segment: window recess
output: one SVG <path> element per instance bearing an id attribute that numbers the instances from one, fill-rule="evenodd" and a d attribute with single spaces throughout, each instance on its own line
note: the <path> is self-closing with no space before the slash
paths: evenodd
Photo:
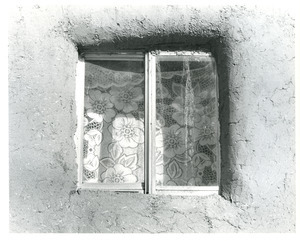
<path id="1" fill-rule="evenodd" d="M 86 52 L 77 67 L 77 105 L 78 125 L 75 137 L 77 149 L 78 165 L 78 188 L 94 188 L 113 191 L 133 191 L 142 193 L 204 195 L 218 192 L 220 172 L 220 155 L 219 138 L 217 73 L 214 59 L 208 52 L 174 52 L 144 53 L 138 52 L 112 53 Z"/>

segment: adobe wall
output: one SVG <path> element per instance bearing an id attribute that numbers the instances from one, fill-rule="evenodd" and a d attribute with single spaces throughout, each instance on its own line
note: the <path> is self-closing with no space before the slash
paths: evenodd
<path id="1" fill-rule="evenodd" d="M 9 127 L 10 225 L 10 232 L 295 232 L 295 197 L 294 76 L 294 37 L 295 20 L 293 15 L 283 9 L 278 9 L 238 6 L 201 7 L 193 6 L 166 6 L 138 7 L 134 6 L 102 7 L 48 6 L 36 5 L 15 7 L 10 11 L 9 42 Z M 76 192 L 77 171 L 75 148 L 73 138 L 76 129 L 75 74 L 78 52 L 87 47 L 95 46 L 100 50 L 117 50 L 194 49 L 205 45 L 210 48 L 217 60 L 219 79 L 222 166 L 220 195 L 201 197 L 161 196 L 128 193 L 120 193 L 83 190 Z"/>

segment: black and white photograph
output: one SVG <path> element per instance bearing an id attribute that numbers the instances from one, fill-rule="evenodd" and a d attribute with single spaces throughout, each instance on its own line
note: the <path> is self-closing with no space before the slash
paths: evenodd
<path id="1" fill-rule="evenodd" d="M 8 167 L 2 171 L 8 173 L 8 233 L 44 233 L 142 234 L 275 233 L 296 233 L 296 107 L 296 19 L 297 11 L 294 1 L 268 3 L 260 2 L 201 1 L 161 4 L 149 1 L 145 4 L 127 1 L 118 4 L 77 1 L 46 3 L 37 0 L 28 5 L 20 1 L 8 7 L 8 85 L 6 90 L 8 97 Z"/>

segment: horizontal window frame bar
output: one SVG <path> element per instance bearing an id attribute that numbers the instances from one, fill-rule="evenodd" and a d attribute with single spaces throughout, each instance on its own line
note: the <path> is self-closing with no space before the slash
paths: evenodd
<path id="1" fill-rule="evenodd" d="M 119 191 L 123 191 L 121 190 L 128 191 L 132 190 L 139 191 L 144 191 L 144 183 L 131 183 L 119 184 L 93 183 L 84 182 L 77 186 L 80 188 L 95 188 L 101 190 L 105 190 L 110 191 L 108 190 Z"/>
<path id="2" fill-rule="evenodd" d="M 210 52 L 200 51 L 159 51 L 153 55 L 160 56 L 179 56 L 177 57 L 184 56 L 191 56 L 204 57 L 212 57 L 212 54 Z"/>
<path id="3" fill-rule="evenodd" d="M 95 50 L 94 52 L 91 48 L 91 50 L 86 50 L 81 52 L 80 55 L 83 56 L 88 54 L 92 54 L 107 55 L 111 55 L 109 56 L 116 55 L 145 55 L 147 52 L 144 51 L 130 50 L 108 51 L 99 51 Z"/>
<path id="4" fill-rule="evenodd" d="M 156 56 L 158 61 L 163 62 L 181 62 L 185 61 L 183 59 L 185 57 L 191 57 L 189 56 Z M 188 60 L 191 62 L 210 62 L 214 61 L 214 57 L 204 56 L 192 56 L 196 58 L 194 60 L 192 59 Z M 184 57 L 183 58 L 179 58 L 182 57 Z"/>
<path id="5" fill-rule="evenodd" d="M 219 186 L 156 186 L 156 190 L 159 191 L 159 190 L 170 191 L 176 190 L 187 191 L 219 191 Z"/>
<path id="6" fill-rule="evenodd" d="M 128 53 L 122 52 L 111 53 L 99 52 L 94 52 L 90 53 L 83 53 L 82 56 L 83 56 L 85 60 L 98 60 L 103 61 L 107 60 L 114 61 L 144 61 L 145 57 L 145 53 L 139 52 L 126 52 Z"/>
<path id="7" fill-rule="evenodd" d="M 157 195 L 161 195 L 184 196 L 203 196 L 214 195 L 218 195 L 219 193 L 218 191 L 210 190 L 206 191 L 200 190 L 157 190 L 155 194 Z"/>

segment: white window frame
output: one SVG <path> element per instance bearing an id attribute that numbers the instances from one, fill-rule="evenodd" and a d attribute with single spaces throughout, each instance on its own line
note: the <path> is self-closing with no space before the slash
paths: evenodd
<path id="1" fill-rule="evenodd" d="M 207 52 L 175 51 L 177 52 L 161 51 L 156 51 L 144 53 L 142 52 L 115 52 L 111 53 L 92 51 L 85 51 L 80 57 L 77 64 L 76 73 L 76 91 L 75 96 L 76 102 L 77 128 L 74 137 L 76 148 L 76 152 L 77 156 L 76 161 L 78 165 L 78 181 L 77 188 L 97 189 L 109 191 L 119 191 L 136 192 L 148 194 L 160 194 L 183 195 L 207 195 L 219 193 L 220 177 L 220 143 L 217 144 L 217 150 L 219 154 L 217 157 L 219 166 L 217 169 L 218 186 L 157 186 L 155 178 L 156 177 L 155 154 L 156 111 L 156 56 L 198 56 L 211 57 L 211 54 Z M 145 135 L 144 148 L 145 152 L 144 161 L 144 183 L 121 184 L 114 184 L 92 183 L 83 182 L 83 128 L 84 106 L 85 60 L 116 60 L 139 61 L 143 60 L 145 65 Z M 218 98 L 218 82 L 216 79 L 217 85 L 217 100 Z M 219 133 L 219 123 L 218 125 L 218 135 Z"/>

